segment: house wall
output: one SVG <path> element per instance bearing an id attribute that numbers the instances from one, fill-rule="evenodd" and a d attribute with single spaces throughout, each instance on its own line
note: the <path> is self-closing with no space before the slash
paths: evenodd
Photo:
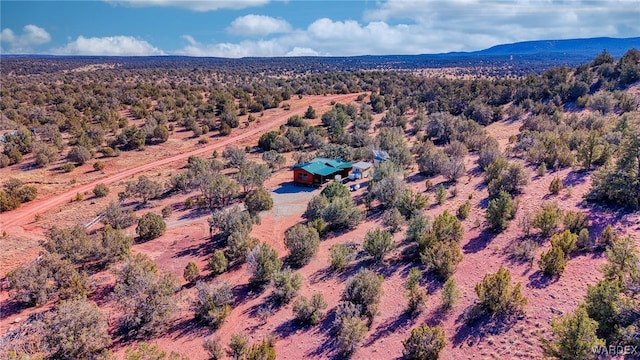
<path id="1" fill-rule="evenodd" d="M 293 173 L 294 175 L 294 179 L 293 177 L 294 182 L 309 185 L 313 184 L 314 179 L 314 175 L 305 170 L 301 169 L 294 169 Z"/>

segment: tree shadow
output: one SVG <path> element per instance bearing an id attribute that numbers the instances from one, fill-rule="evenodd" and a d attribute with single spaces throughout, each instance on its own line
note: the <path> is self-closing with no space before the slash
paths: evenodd
<path id="1" fill-rule="evenodd" d="M 298 325 L 298 322 L 294 319 L 290 319 L 280 324 L 274 329 L 274 333 L 276 334 L 279 339 L 284 339 L 295 333 L 300 332 L 311 330 L 311 326 L 306 326 Z"/>
<path id="2" fill-rule="evenodd" d="M 273 192 L 277 194 L 289 194 L 309 192 L 315 192 L 318 188 L 314 186 L 307 186 L 298 184 L 293 181 L 288 181 L 290 182 L 283 183 L 276 189 Z"/>
<path id="3" fill-rule="evenodd" d="M 364 344 L 364 346 L 370 346 L 374 344 L 381 339 L 394 333 L 399 330 L 403 330 L 414 325 L 417 320 L 417 316 L 415 314 L 411 314 L 404 312 L 394 318 L 390 318 L 383 322 L 377 325 L 374 332 L 369 336 L 367 340 Z"/>
<path id="4" fill-rule="evenodd" d="M 590 172 L 585 170 L 581 170 L 579 171 L 572 171 L 568 173 L 562 181 L 564 186 L 574 186 L 582 184 L 587 180 L 590 174 Z"/>
<path id="5" fill-rule="evenodd" d="M 206 255 L 211 254 L 216 250 L 217 246 L 213 242 L 209 241 L 200 242 L 191 246 L 181 250 L 172 255 L 172 258 L 179 258 L 187 256 L 196 257 L 201 257 Z"/>
<path id="6" fill-rule="evenodd" d="M 554 277 L 544 275 L 543 271 L 538 270 L 529 276 L 529 282 L 528 287 L 539 289 L 543 289 L 556 282 L 559 280 L 559 276 L 552 276 Z"/>
<path id="7" fill-rule="evenodd" d="M 306 354 L 308 356 L 325 359 L 339 359 L 339 355 L 335 353 L 335 343 L 334 338 L 331 334 L 333 330 L 333 323 L 335 319 L 336 313 L 335 314 L 335 308 L 329 311 L 324 318 L 317 327 L 319 333 L 325 336 L 318 336 L 318 339 L 323 338 L 324 340 L 320 342 L 316 348 Z"/>
<path id="8" fill-rule="evenodd" d="M 200 338 L 205 338 L 213 333 L 214 329 L 198 323 L 195 319 L 191 318 L 187 318 L 176 321 L 167 329 L 167 333 L 172 335 L 171 337 L 173 341 L 180 339 L 186 338 L 186 340 L 192 340 Z"/>
<path id="9" fill-rule="evenodd" d="M 476 304 L 469 307 L 459 315 L 455 322 L 458 326 L 452 340 L 452 345 L 456 347 L 461 346 L 465 341 L 469 347 L 480 341 L 489 335 L 499 335 L 509 330 L 522 315 L 517 317 L 513 315 L 509 315 L 494 317 L 487 314 L 480 314 Z"/>
<path id="10" fill-rule="evenodd" d="M 488 245 L 497 235 L 496 233 L 492 231 L 487 229 L 483 229 L 477 236 L 470 239 L 469 242 L 462 247 L 464 253 L 476 253 L 480 251 L 485 249 Z"/>
<path id="11" fill-rule="evenodd" d="M 19 302 L 12 298 L 8 298 L 0 302 L 0 306 L 2 318 L 7 318 L 11 316 L 19 314 L 22 310 L 28 308 L 29 306 L 23 303 Z"/>

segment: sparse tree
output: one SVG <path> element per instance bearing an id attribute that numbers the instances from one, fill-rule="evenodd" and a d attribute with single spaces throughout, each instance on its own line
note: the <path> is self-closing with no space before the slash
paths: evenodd
<path id="1" fill-rule="evenodd" d="M 400 212 L 397 208 L 392 208 L 387 210 L 383 213 L 382 220 L 384 226 L 388 228 L 391 233 L 396 233 L 401 229 L 405 222 L 404 218 Z"/>
<path id="2" fill-rule="evenodd" d="M 328 306 L 321 292 L 318 292 L 313 294 L 312 298 L 310 300 L 302 296 L 296 299 L 293 305 L 293 311 L 297 321 L 304 324 L 315 325 L 319 323 L 324 318 L 325 314 L 323 310 Z"/>
<path id="3" fill-rule="evenodd" d="M 447 344 L 444 331 L 440 326 L 432 327 L 427 325 L 423 325 L 412 329 L 411 334 L 407 339 L 403 340 L 403 344 L 404 348 L 403 353 L 404 358 L 410 360 L 437 360 L 441 351 Z"/>
<path id="4" fill-rule="evenodd" d="M 555 231 L 558 226 L 561 219 L 562 213 L 557 204 L 553 203 L 547 203 L 542 205 L 542 207 L 538 209 L 532 221 L 532 225 L 536 228 L 541 230 L 542 235 L 546 237 L 551 235 Z"/>
<path id="5" fill-rule="evenodd" d="M 287 268 L 278 272 L 273 276 L 272 283 L 274 288 L 273 297 L 275 301 L 281 304 L 288 304 L 295 296 L 302 286 L 302 277 L 298 272 L 293 272 L 288 268 Z"/>
<path id="6" fill-rule="evenodd" d="M 456 303 L 458 298 L 459 298 L 460 292 L 457 288 L 455 280 L 453 278 L 449 278 L 444 284 L 441 294 L 442 306 L 443 309 L 449 309 Z"/>
<path id="7" fill-rule="evenodd" d="M 285 239 L 284 241 L 285 245 L 290 252 L 290 259 L 294 265 L 299 267 L 307 264 L 315 254 L 319 248 L 320 240 L 318 232 L 312 227 L 300 224 L 296 224 L 285 232 Z"/>
<path id="8" fill-rule="evenodd" d="M 598 323 L 589 317 L 586 310 L 582 307 L 578 307 L 573 314 L 568 314 L 552 320 L 552 332 L 555 338 L 551 341 L 545 340 L 542 341 L 544 354 L 562 360 L 585 359 L 593 359 L 596 355 L 591 349 L 606 345 L 604 341 L 597 337 L 596 331 L 598 327 Z"/>
<path id="9" fill-rule="evenodd" d="M 231 312 L 231 306 L 235 300 L 231 285 L 227 283 L 223 283 L 216 285 L 212 285 L 202 282 L 198 282 L 196 286 L 197 292 L 197 296 L 194 305 L 195 319 L 200 322 L 209 326 L 215 329 L 219 328 L 223 323 L 226 318 Z"/>
<path id="10" fill-rule="evenodd" d="M 253 216 L 255 216 L 260 212 L 269 210 L 273 208 L 273 200 L 271 196 L 268 191 L 263 188 L 259 187 L 250 191 L 245 198 L 244 202 L 248 212 Z"/>
<path id="11" fill-rule="evenodd" d="M 248 282 L 253 286 L 257 286 L 260 287 L 266 284 L 273 279 L 273 276 L 282 268 L 282 262 L 279 260 L 277 252 L 269 245 L 265 243 L 262 243 L 253 248 L 249 253 L 246 261 L 252 274 Z"/>
<path id="12" fill-rule="evenodd" d="M 232 359 L 237 360 L 241 360 L 245 357 L 249 347 L 248 342 L 248 337 L 244 334 L 240 333 L 236 333 L 231 335 L 230 341 L 228 345 L 227 353 Z"/>
<path id="13" fill-rule="evenodd" d="M 199 270 L 197 266 L 194 262 L 189 262 L 185 268 L 183 272 L 183 277 L 187 282 L 191 283 L 198 279 L 200 275 Z"/>
<path id="14" fill-rule="evenodd" d="M 224 253 L 224 251 L 220 250 L 216 250 L 208 261 L 207 268 L 214 274 L 218 275 L 223 273 L 227 271 L 228 265 L 228 261 Z"/>
<path id="15" fill-rule="evenodd" d="M 331 269 L 335 271 L 341 271 L 345 269 L 348 263 L 351 259 L 353 255 L 353 251 L 348 245 L 343 243 L 344 244 L 336 244 L 330 247 Z"/>
<path id="16" fill-rule="evenodd" d="M 166 230 L 166 224 L 162 216 L 156 214 L 151 212 L 148 212 L 141 217 L 138 222 L 138 226 L 136 228 L 136 233 L 139 237 L 141 241 L 148 241 L 156 238 L 164 234 Z"/>
<path id="17" fill-rule="evenodd" d="M 368 269 L 364 269 L 348 279 L 342 296 L 342 300 L 353 303 L 355 305 L 361 307 L 362 311 L 361 315 L 366 316 L 371 321 L 376 314 L 379 301 L 382 294 L 382 288 L 383 278 L 372 271 Z"/>
<path id="18" fill-rule="evenodd" d="M 507 269 L 500 267 L 497 273 L 493 274 L 486 274 L 481 283 L 476 284 L 475 291 L 478 297 L 480 308 L 490 314 L 500 316 L 520 312 L 527 303 L 527 299 L 522 295 L 520 282 L 515 285 L 511 285 L 511 275 Z"/>
<path id="19" fill-rule="evenodd" d="M 389 252 L 393 249 L 395 244 L 392 239 L 391 235 L 388 231 L 377 228 L 376 229 L 367 231 L 363 245 L 363 247 L 367 254 L 373 258 L 375 262 L 380 263 Z"/>
<path id="20" fill-rule="evenodd" d="M 74 146 L 70 151 L 67 156 L 68 159 L 73 162 L 77 163 L 78 165 L 82 165 L 91 158 L 91 152 L 86 148 L 82 146 Z"/>

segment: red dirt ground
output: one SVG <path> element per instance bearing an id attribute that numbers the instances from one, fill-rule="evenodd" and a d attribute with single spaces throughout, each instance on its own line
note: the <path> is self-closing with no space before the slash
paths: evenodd
<path id="1" fill-rule="evenodd" d="M 447 346 L 441 354 L 440 359 L 504 359 L 509 358 L 532 359 L 541 357 L 538 337 L 549 334 L 549 321 L 555 315 L 572 311 L 586 293 L 587 285 L 596 283 L 601 276 L 598 269 L 605 260 L 603 254 L 582 254 L 572 257 L 559 280 L 547 281 L 540 276 L 537 266 L 510 261 L 505 250 L 511 242 L 518 240 L 521 234 L 516 221 L 512 221 L 507 230 L 496 236 L 482 232 L 487 192 L 476 169 L 475 156 L 469 156 L 466 161 L 469 176 L 462 177 L 456 186 L 457 196 L 448 198 L 442 206 L 432 205 L 425 211 L 433 217 L 446 209 L 453 213 L 473 193 L 471 215 L 464 221 L 465 235 L 461 243 L 464 257 L 453 277 L 461 293 L 458 303 L 447 313 L 440 312 L 440 283 L 427 281 L 423 284 L 429 291 L 429 298 L 423 313 L 412 317 L 405 315 L 406 303 L 403 292 L 403 285 L 410 267 L 420 265 L 402 260 L 403 232 L 396 234 L 395 239 L 399 246 L 382 265 L 372 267 L 385 277 L 379 314 L 375 318 L 363 344 L 354 354 L 353 359 L 396 359 L 402 356 L 402 343 L 413 327 L 425 323 L 442 325 L 447 335 Z M 329 247 L 334 244 L 349 241 L 361 243 L 367 230 L 381 226 L 379 214 L 369 213 L 367 220 L 352 231 L 323 240 L 318 253 L 309 264 L 299 270 L 305 280 L 300 294 L 309 297 L 315 292 L 321 292 L 328 304 L 328 317 L 316 327 L 300 328 L 294 324 L 291 304 L 269 311 L 263 308 L 270 290 L 257 294 L 248 293 L 247 286 L 249 275 L 245 265 L 217 277 L 214 281 L 230 281 L 238 297 L 231 315 L 217 332 L 198 326 L 192 321 L 193 313 L 189 307 L 195 289 L 184 287 L 178 295 L 180 310 L 167 331 L 150 341 L 166 351 L 175 351 L 194 359 L 205 359 L 206 355 L 201 346 L 203 339 L 210 336 L 219 337 L 225 345 L 233 333 L 246 332 L 254 343 L 271 334 L 275 334 L 278 359 L 324 359 L 333 357 L 333 336 L 331 329 L 333 310 L 338 303 L 347 278 L 362 266 L 370 266 L 366 259 L 357 259 L 342 275 L 329 272 Z M 530 167 L 531 181 L 521 196 L 517 218 L 527 213 L 534 213 L 545 201 L 556 201 L 563 210 L 578 209 L 589 214 L 593 224 L 593 237 L 609 222 L 621 233 L 638 234 L 639 215 L 622 215 L 586 206 L 581 198 L 591 186 L 588 174 L 567 169 L 538 178 Z M 182 272 L 188 261 L 195 261 L 206 277 L 205 263 L 209 255 L 207 215 L 178 208 L 168 220 L 169 230 L 162 237 L 134 247 L 134 251 L 148 254 L 164 269 L 182 279 Z M 487 324 L 480 324 L 470 328 L 462 326 L 462 316 L 475 301 L 474 285 L 488 272 L 495 272 L 501 264 L 508 267 L 515 282 L 521 282 L 523 293 L 529 300 L 525 316 L 507 329 L 499 329 Z M 261 224 L 255 226 L 252 235 L 272 245 L 284 259 L 287 252 L 282 241 L 286 229 L 301 221 L 307 198 L 320 192 L 300 188 L 300 207 L 283 210 L 278 208 L 261 214 Z M 508 137 L 517 133 L 520 123 L 499 122 L 489 126 L 487 130 L 504 147 L 508 145 Z M 266 182 L 268 190 L 276 190 L 290 181 L 290 172 L 282 169 Z M 406 177 L 412 189 L 428 193 L 433 201 L 433 191 L 426 192 L 424 179 L 415 169 Z M 559 196 L 548 196 L 548 185 L 556 175 L 564 180 L 565 188 Z M 39 210 L 23 210 L 19 220 L 9 220 L 11 225 L 22 225 L 26 234 L 33 225 L 25 223 Z M 56 197 L 60 202 L 44 202 L 53 207 L 63 203 L 81 189 L 88 192 L 93 185 L 84 185 Z M 147 210 L 158 212 L 165 204 L 182 204 L 184 198 L 174 197 L 164 202 L 153 203 Z M 23 319 L 28 311 L 1 317 L 0 328 L 7 329 L 18 316 Z M 91 296 L 105 308 L 111 309 L 113 305 L 97 291 Z M 113 281 L 107 274 L 97 283 L 103 288 L 108 288 Z M 114 350 L 119 357 L 130 344 L 117 343 Z M 294 114 L 289 112 L 269 123 L 274 126 Z M 537 251 L 538 256 L 550 246 L 547 240 Z M 205 150 L 195 150 L 202 154 L 215 148 L 213 143 Z M 176 159 L 155 164 L 171 166 Z M 118 315 L 109 309 L 110 317 L 114 323 Z M 363 193 L 362 189 L 352 194 L 357 198 Z M 444 179 L 436 178 L 431 181 L 436 185 Z M 110 181 L 125 179 L 132 174 L 128 174 Z M 3 291 L 0 301 L 5 301 L 7 294 Z M 179 159 L 187 158 L 188 154 L 180 154 Z M 23 262 L 13 259 L 12 264 Z"/>

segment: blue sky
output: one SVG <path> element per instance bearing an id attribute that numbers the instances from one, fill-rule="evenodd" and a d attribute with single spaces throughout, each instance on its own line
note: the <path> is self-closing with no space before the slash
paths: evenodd
<path id="1" fill-rule="evenodd" d="M 330 1 L 304 0 L 178 0 L 10 1 L 0 0 L 0 51 L 5 54 L 124 55 L 173 55 L 234 57 L 255 56 L 298 56 L 302 55 L 339 56 L 377 54 L 413 54 L 479 50 L 498 44 L 529 40 L 598 37 L 640 37 L 640 0 L 397 0 L 375 1 L 362 0 Z"/>

